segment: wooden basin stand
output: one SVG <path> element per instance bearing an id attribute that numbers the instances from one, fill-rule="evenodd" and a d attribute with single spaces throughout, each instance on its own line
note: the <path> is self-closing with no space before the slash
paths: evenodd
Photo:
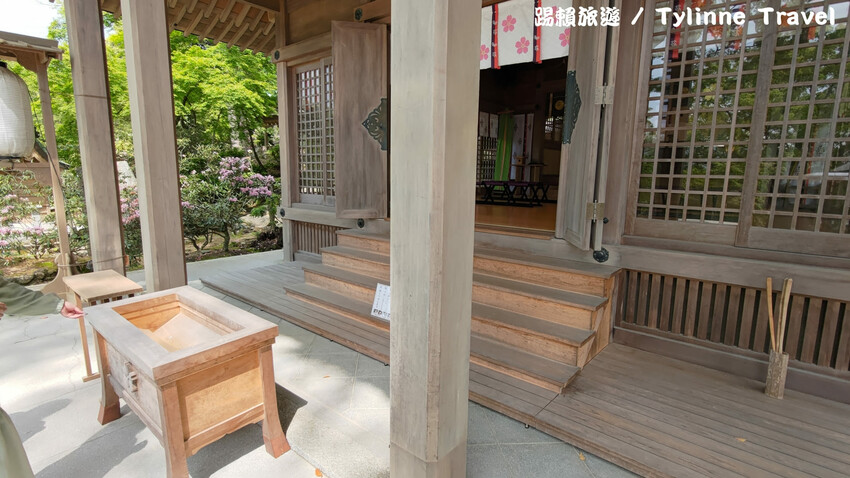
<path id="1" fill-rule="evenodd" d="M 131 298 L 143 291 L 142 287 L 126 277 L 112 270 L 107 270 L 77 275 L 63 277 L 63 281 L 78 307 L 82 308 L 121 299 L 126 296 Z M 84 316 L 78 317 L 86 375 L 81 379 L 85 382 L 99 378 L 100 374 L 92 372 Z"/>
<path id="2" fill-rule="evenodd" d="M 263 436 L 267 452 L 276 458 L 290 449 L 278 417 L 271 347 L 279 331 L 274 324 L 190 287 L 182 287 L 86 308 L 87 317 L 94 331 L 98 363 L 102 377 L 102 397 L 98 419 L 102 425 L 120 417 L 119 397 L 123 399 L 162 443 L 166 451 L 166 464 L 169 477 L 189 477 L 186 459 L 204 446 L 246 425 L 262 421 Z"/>

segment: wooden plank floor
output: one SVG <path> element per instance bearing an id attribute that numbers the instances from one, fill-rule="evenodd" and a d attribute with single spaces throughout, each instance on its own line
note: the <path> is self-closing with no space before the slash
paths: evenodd
<path id="1" fill-rule="evenodd" d="M 472 399 L 513 417 L 641 475 L 678 477 L 695 476 L 785 476 L 847 477 L 850 469 L 850 406 L 787 390 L 784 400 L 769 399 L 761 392 L 764 384 L 612 343 L 589 363 L 564 394 L 530 399 L 521 394 L 492 393 L 490 385 L 502 390 L 504 384 L 493 383 L 486 370 L 472 369 L 470 387 Z M 299 313 L 308 315 L 312 324 L 323 324 L 320 312 L 299 305 L 284 294 L 283 283 L 303 283 L 303 274 L 297 264 L 269 266 L 239 273 L 224 273 L 202 279 L 205 284 L 280 316 L 288 307 L 301 307 Z M 373 356 L 387 355 L 388 336 L 381 334 L 352 347 Z M 335 330 L 336 334 L 366 334 L 359 330 Z M 374 343 L 372 352 L 363 343 Z"/>

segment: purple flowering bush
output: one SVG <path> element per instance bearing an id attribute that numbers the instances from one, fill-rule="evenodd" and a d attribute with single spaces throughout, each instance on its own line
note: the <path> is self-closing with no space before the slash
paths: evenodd
<path id="1" fill-rule="evenodd" d="M 193 170 L 181 176 L 181 183 L 184 235 L 197 251 L 203 250 L 211 241 L 214 235 L 223 238 L 223 251 L 229 251 L 232 235 L 243 228 L 241 217 L 273 196 L 276 180 L 271 176 L 254 173 L 249 158 L 225 157 L 215 161 L 210 161 L 210 166 L 201 171 Z"/>
<path id="2" fill-rule="evenodd" d="M 138 194 L 136 186 L 123 183 L 119 185 L 119 195 L 122 224 L 123 224 L 124 250 L 131 263 L 140 263 L 143 256 L 141 233 L 140 214 Z"/>
<path id="3" fill-rule="evenodd" d="M 0 264 L 5 266 L 22 260 L 29 256 L 39 259 L 55 249 L 57 235 L 55 229 L 42 225 L 39 214 L 41 208 L 40 204 L 48 204 L 48 190 L 34 181 L 34 174 L 29 171 L 23 171 L 19 174 L 0 174 Z"/>

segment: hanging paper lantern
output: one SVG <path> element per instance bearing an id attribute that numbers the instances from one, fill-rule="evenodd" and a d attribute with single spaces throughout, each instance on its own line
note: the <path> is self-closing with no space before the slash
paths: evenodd
<path id="1" fill-rule="evenodd" d="M 0 158 L 22 158 L 29 157 L 33 150 L 35 138 L 32 113 L 28 89 L 24 81 L 18 75 L 7 69 L 5 62 L 0 62 Z"/>

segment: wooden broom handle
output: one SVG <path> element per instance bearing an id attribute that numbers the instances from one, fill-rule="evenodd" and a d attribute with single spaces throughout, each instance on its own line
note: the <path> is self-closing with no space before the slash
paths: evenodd
<path id="1" fill-rule="evenodd" d="M 772 350 L 777 351 L 777 343 L 774 322 L 773 306 L 772 285 L 772 278 L 767 276 L 766 283 L 766 298 L 768 314 L 769 329 L 770 333 L 771 344 Z"/>

